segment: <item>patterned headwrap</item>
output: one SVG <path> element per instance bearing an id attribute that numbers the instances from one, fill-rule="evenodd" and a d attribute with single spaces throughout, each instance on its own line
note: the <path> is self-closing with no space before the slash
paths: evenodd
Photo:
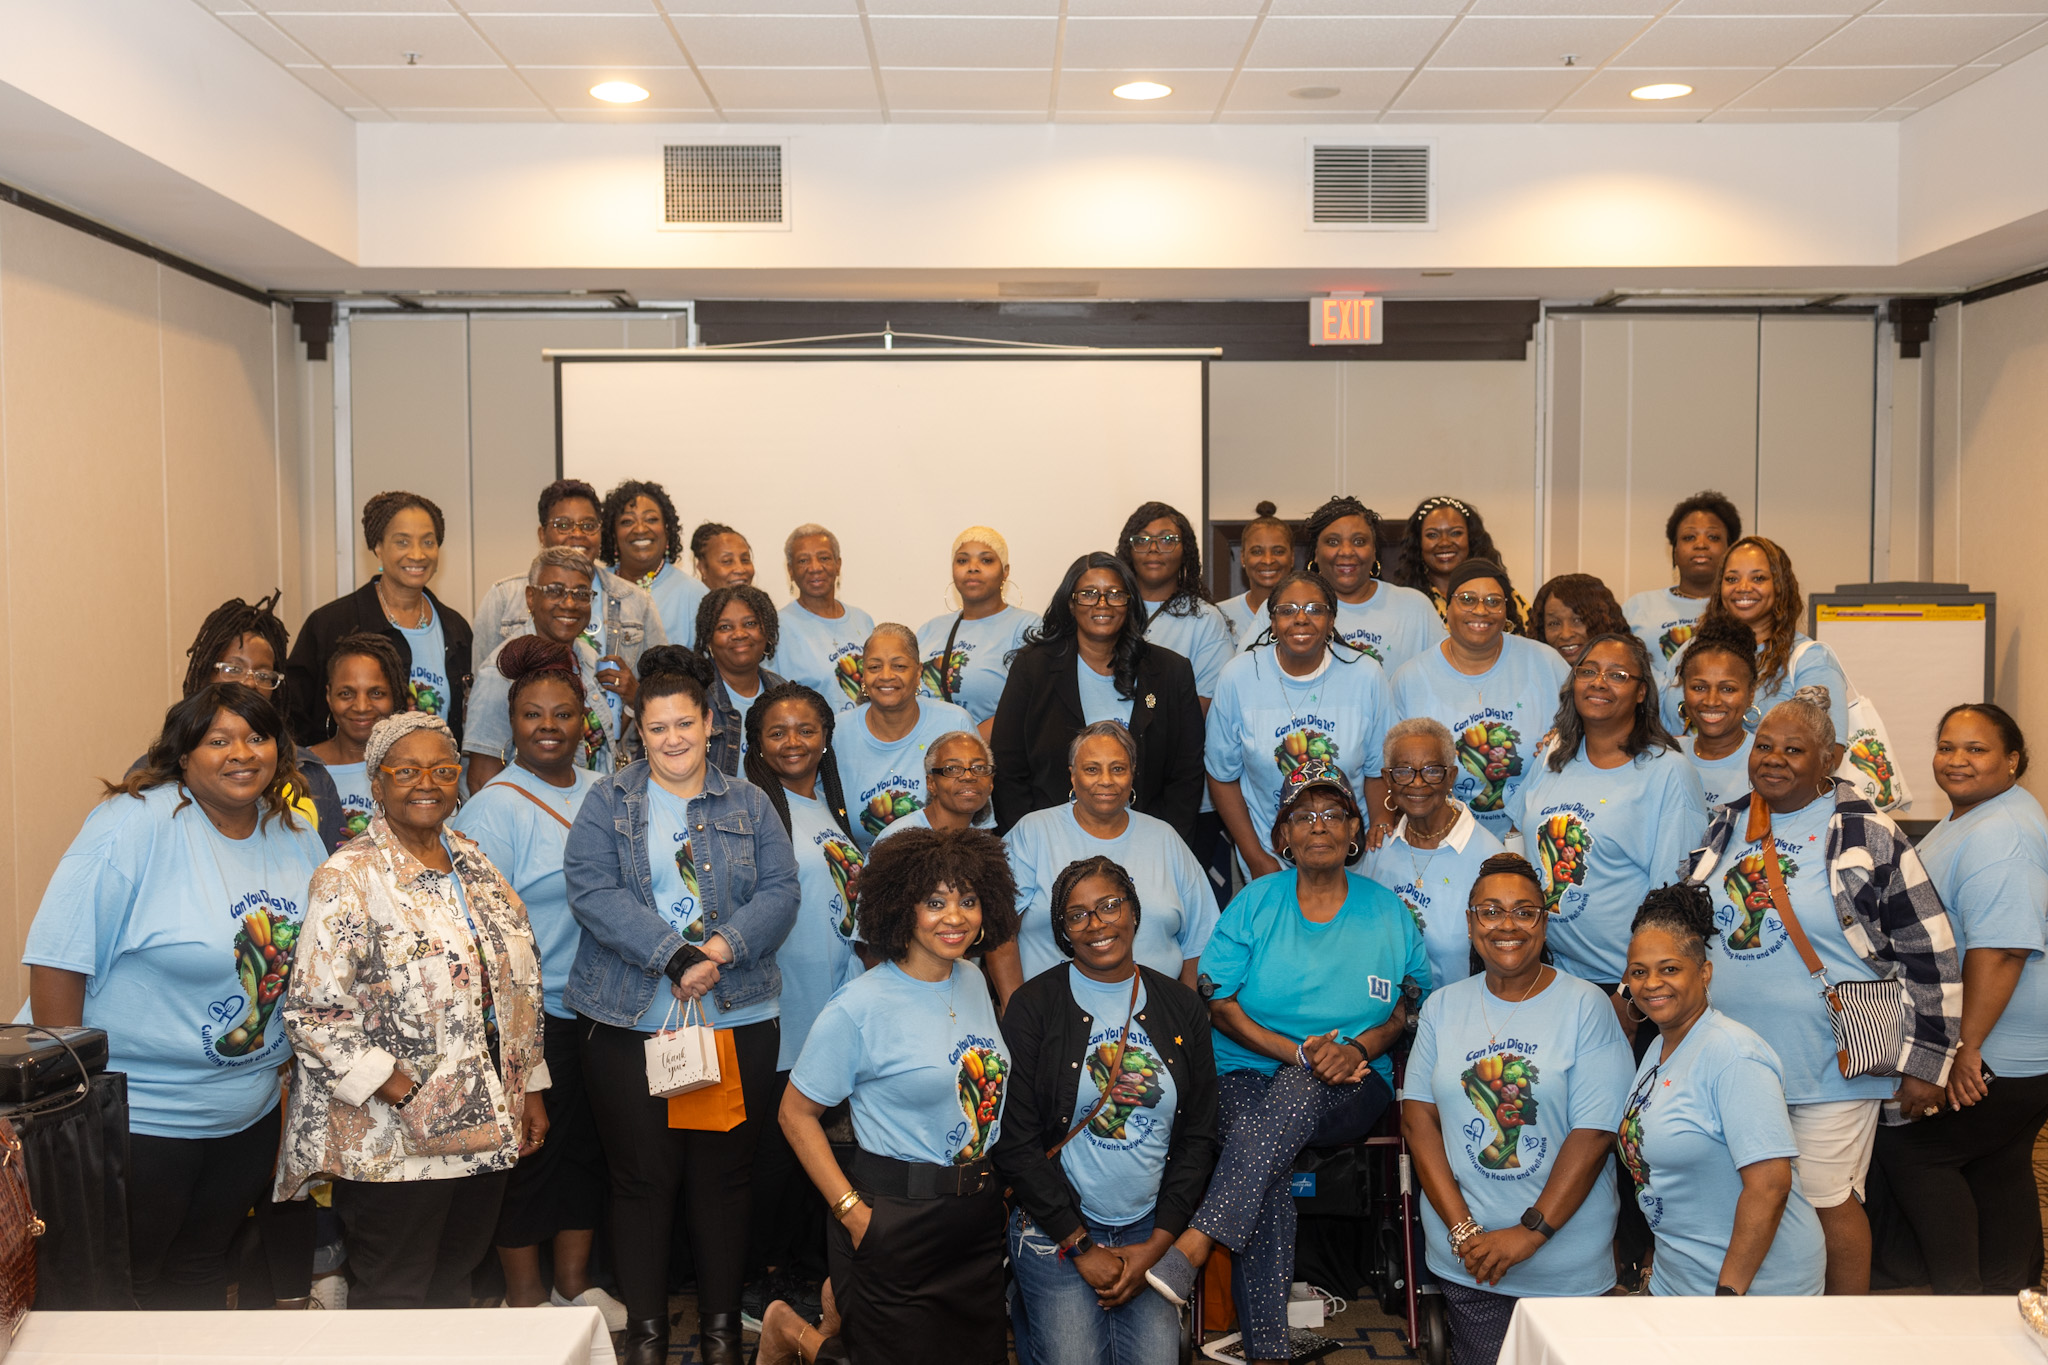
<path id="1" fill-rule="evenodd" d="M 364 756 L 366 776 L 374 776 L 391 748 L 407 735 L 424 730 L 435 731 L 447 737 L 453 747 L 456 741 L 448 724 L 442 717 L 428 712 L 415 710 L 395 713 L 377 722 L 366 742 Z"/>

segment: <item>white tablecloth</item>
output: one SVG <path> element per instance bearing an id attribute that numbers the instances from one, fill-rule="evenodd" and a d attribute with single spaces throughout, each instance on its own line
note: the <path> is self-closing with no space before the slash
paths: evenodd
<path id="1" fill-rule="evenodd" d="M 6 1357 L 6 1365 L 160 1365 L 167 1362 L 227 1361 L 383 1365 L 615 1365 L 615 1356 L 600 1313 L 594 1308 L 397 1311 L 89 1312 L 30 1313 Z"/>
<path id="2" fill-rule="evenodd" d="M 2044 1365 L 2044 1356 L 2030 1340 L 2013 1297 L 1883 1296 L 1860 1298 L 1658 1298 L 1645 1296 L 1523 1300 L 1518 1304 L 1498 1365 L 1825 1365 L 1874 1365 L 1894 1361 L 1922 1361 L 1940 1365 Z"/>

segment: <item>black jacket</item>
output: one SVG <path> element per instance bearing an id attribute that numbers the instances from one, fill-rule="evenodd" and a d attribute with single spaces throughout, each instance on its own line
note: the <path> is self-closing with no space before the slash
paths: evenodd
<path id="1" fill-rule="evenodd" d="M 1080 1203 L 1057 1159 L 1045 1155 L 1081 1118 L 1073 1109 L 1092 1031 L 1121 1027 L 1121 1018 L 1090 1019 L 1075 1002 L 1064 967 L 1042 973 L 1018 988 L 1002 1018 L 1002 1031 L 1011 1055 L 1011 1077 L 993 1162 L 1030 1220 L 1057 1242 L 1081 1227 Z M 1154 1212 L 1154 1227 L 1176 1237 L 1187 1228 L 1206 1190 L 1217 1156 L 1217 1085 L 1208 1008 L 1195 992 L 1177 980 L 1141 965 L 1146 1002 L 1137 1017 L 1176 1085 L 1177 1098 L 1165 1169 Z"/>
<path id="2" fill-rule="evenodd" d="M 991 741 L 997 770 L 994 797 L 998 833 L 1005 833 L 1030 811 L 1063 805 L 1070 797 L 1068 752 L 1074 737 L 1085 725 L 1076 672 L 1077 645 L 1070 639 L 1059 643 L 1027 646 L 1015 657 L 994 718 Z M 1204 790 L 1204 723 L 1190 663 L 1180 654 L 1147 642 L 1138 660 L 1130 724 L 1138 749 L 1134 808 L 1168 823 L 1192 846 L 1195 820 Z"/>
<path id="3" fill-rule="evenodd" d="M 392 641 L 409 672 L 412 661 L 409 645 L 402 632 L 390 623 L 376 594 L 378 576 L 351 594 L 333 600 L 311 613 L 297 635 L 286 664 L 286 697 L 291 728 L 298 744 L 308 746 L 322 742 L 334 732 L 325 698 L 327 662 L 340 637 L 357 630 L 380 633 Z M 459 745 L 463 732 L 464 709 L 471 679 L 472 630 L 468 621 L 427 590 L 426 595 L 442 625 L 445 650 L 444 670 L 452 691 L 443 714 Z"/>

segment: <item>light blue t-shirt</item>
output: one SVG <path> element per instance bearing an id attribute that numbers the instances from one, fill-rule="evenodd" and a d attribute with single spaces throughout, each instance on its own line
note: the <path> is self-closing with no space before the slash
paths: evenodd
<path id="1" fill-rule="evenodd" d="M 1200 958 L 1220 913 L 1199 862 L 1171 826 L 1142 812 L 1130 811 L 1124 833 L 1112 839 L 1099 839 L 1080 828 L 1071 803 L 1027 813 L 1006 835 L 1005 841 L 1017 886 L 1018 948 L 1026 980 L 1065 962 L 1053 940 L 1050 897 L 1054 882 L 1070 863 L 1094 856 L 1110 857 L 1130 874 L 1142 909 L 1133 952 L 1139 963 L 1178 979 L 1185 959 Z"/>
<path id="2" fill-rule="evenodd" d="M 1233 997 L 1256 1023 L 1297 1041 L 1336 1029 L 1340 1039 L 1354 1037 L 1385 1022 L 1393 1011 L 1405 978 L 1427 988 L 1429 966 L 1422 935 L 1394 893 L 1356 874 L 1348 874 L 1348 893 L 1342 909 L 1329 923 L 1314 924 L 1301 914 L 1296 893 L 1298 871 L 1287 868 L 1248 883 L 1226 908 L 1201 958 L 1200 973 L 1214 982 L 1216 999 Z M 1213 1037 L 1217 1073 L 1247 1069 L 1270 1075 L 1278 1071 L 1281 1062 L 1246 1049 L 1219 1031 Z M 1372 1063 L 1391 1084 L 1391 1065 L 1384 1055 Z"/>
<path id="3" fill-rule="evenodd" d="M 1560 972 L 1536 995 L 1519 1004 L 1490 995 L 1483 976 L 1469 976 L 1433 993 L 1424 1003 L 1404 1078 L 1403 1099 L 1435 1105 L 1452 1174 L 1476 1222 L 1487 1228 L 1513 1227 L 1541 1195 L 1567 1138 L 1576 1130 L 1594 1130 L 1604 1139 L 1619 1127 L 1634 1061 L 1610 1002 L 1596 987 Z M 1432 1203 L 1421 1199 L 1428 1265 L 1440 1279 L 1515 1297 L 1602 1295 L 1615 1285 L 1612 1245 L 1619 1206 L 1612 1163 L 1603 1158 L 1587 1198 L 1551 1239 L 1492 1286 L 1480 1286 L 1449 1248 L 1447 1227 Z"/>
<path id="4" fill-rule="evenodd" d="M 651 781 L 647 784 L 648 804 L 647 848 L 656 910 L 690 945 L 701 946 L 708 938 L 697 874 L 706 866 L 692 839 L 687 802 Z M 716 1028 L 733 1028 L 779 1017 L 780 999 L 773 995 L 727 1012 L 717 1001 L 715 992 L 708 992 L 699 1002 L 706 1023 Z M 680 1016 L 682 1008 L 663 979 L 634 1028 L 646 1033 L 660 1030 L 668 1020 L 672 1006 Z"/>
<path id="5" fill-rule="evenodd" d="M 834 993 L 864 970 L 851 944 L 856 940 L 855 908 L 847 902 L 846 886 L 863 865 L 863 854 L 832 817 L 824 801 L 784 790 L 791 817 L 790 835 L 798 868 L 800 903 L 797 920 L 775 955 L 781 974 L 781 1039 L 777 1070 L 786 1072 L 795 1064 L 815 1019 Z"/>
<path id="6" fill-rule="evenodd" d="M 264 1116 L 279 1098 L 278 1068 L 292 1057 L 278 1011 L 292 969 L 311 878 L 327 857 L 319 836 L 302 817 L 291 830 L 278 817 L 240 841 L 221 834 L 178 784 L 166 784 L 135 798 L 119 794 L 94 806 L 51 878 L 26 939 L 23 961 L 87 976 L 82 1023 L 108 1032 L 109 1070 L 127 1072 L 131 1129 L 151 1137 L 204 1138 L 237 1134 Z"/>
<path id="7" fill-rule="evenodd" d="M 953 637 L 952 651 L 947 664 L 952 702 L 965 708 L 978 724 L 993 718 L 1008 676 L 1012 656 L 1023 646 L 1025 633 L 1041 624 L 1040 616 L 1015 606 L 1006 606 L 999 612 L 978 620 L 966 620 L 951 612 L 931 619 L 918 629 L 919 650 L 923 660 L 919 697 L 941 699 L 940 660 L 950 633 Z"/>
<path id="8" fill-rule="evenodd" d="M 1797 1167 L 1798 1151 L 1784 1097 L 1777 1054 L 1755 1032 L 1709 1007 L 1666 1060 L 1659 1062 L 1660 1046 L 1653 1044 L 1638 1066 L 1620 1124 L 1620 1152 L 1655 1240 L 1652 1295 L 1713 1297 L 1734 1226 L 1743 1168 L 1767 1159 L 1793 1158 L 1792 1187 L 1772 1243 L 1747 1292 L 1750 1296 L 1818 1295 L 1822 1292 L 1826 1257 L 1818 1218 L 1804 1194 Z"/>
<path id="9" fill-rule="evenodd" d="M 1772 900 L 1761 841 L 1740 842 L 1740 826 L 1706 885 L 1713 899 L 1717 932 L 1712 948 L 1715 973 L 1712 987 L 1715 1006 L 1730 1018 L 1766 1036 L 1779 1059 L 1786 1102 L 1796 1104 L 1890 1097 L 1897 1084 L 1896 1077 L 1842 1077 L 1827 1008 Z M 1832 982 L 1876 980 L 1878 975 L 1851 949 L 1838 920 L 1825 862 L 1827 830 L 1836 803 L 1823 797 L 1792 813 L 1772 816 L 1780 871 L 1799 921 Z"/>
<path id="10" fill-rule="evenodd" d="M 343 843 L 364 833 L 373 814 L 373 801 L 366 774 L 366 762 L 351 764 L 327 765 L 327 770 L 336 787 L 343 815 Z"/>
<path id="11" fill-rule="evenodd" d="M 1177 1104 L 1177 1085 L 1159 1057 L 1143 1021 L 1134 1016 L 1130 982 L 1098 983 L 1070 965 L 1067 980 L 1075 1003 L 1094 1020 L 1087 1057 L 1080 1067 L 1073 1121 L 1077 1122 L 1108 1092 L 1109 1099 L 1076 1137 L 1060 1150 L 1061 1166 L 1078 1197 L 1084 1217 L 1098 1224 L 1124 1228 L 1152 1212 L 1163 1177 Z M 1132 1018 L 1121 1059 L 1116 1051 L 1127 1014 Z M 1135 1010 L 1142 1013 L 1147 1003 L 1147 990 L 1140 983 Z M 1110 1075 L 1111 1060 L 1120 1060 L 1116 1075 Z"/>
<path id="12" fill-rule="evenodd" d="M 1511 633 L 1501 638 L 1501 652 L 1488 672 L 1470 677 L 1453 669 L 1440 648 L 1430 647 L 1401 667 L 1391 681 L 1396 718 L 1430 717 L 1447 726 L 1456 744 L 1459 768 L 1453 792 L 1495 836 L 1504 840 L 1512 827 L 1511 803 L 1518 788 L 1532 776 L 1534 746 L 1552 728 L 1569 669 L 1554 649 Z"/>
<path id="13" fill-rule="evenodd" d="M 1322 665 L 1308 677 L 1296 678 L 1282 670 L 1274 649 L 1264 647 L 1235 657 L 1225 668 L 1207 717 L 1204 760 L 1207 774 L 1220 782 L 1237 782 L 1261 848 L 1271 854 L 1270 834 L 1286 777 L 1313 757 L 1339 767 L 1362 798 L 1364 779 L 1381 773 L 1385 731 L 1394 719 L 1384 675 L 1373 660 L 1338 649 L 1327 649 Z"/>
<path id="14" fill-rule="evenodd" d="M 838 765 L 856 836 L 864 852 L 888 825 L 926 804 L 925 756 L 929 745 L 947 733 L 975 730 L 975 720 L 960 706 L 919 697 L 916 702 L 919 719 L 903 739 L 888 743 L 876 737 L 868 726 L 871 705 L 866 704 L 837 718 L 834 733 Z"/>
<path id="15" fill-rule="evenodd" d="M 1197 696 L 1204 698 L 1213 698 L 1223 667 L 1236 652 L 1229 622 L 1217 607 L 1205 601 L 1196 601 L 1190 614 L 1181 615 L 1165 610 L 1163 604 L 1145 603 L 1148 616 L 1145 639 L 1187 658 L 1193 668 Z M 1175 610 L 1184 610 L 1190 605 L 1184 602 Z"/>
<path id="16" fill-rule="evenodd" d="M 1709 810 L 1740 798 L 1751 790 L 1748 767 L 1754 736 L 1746 732 L 1737 750 L 1720 759 L 1710 760 L 1700 758 L 1696 751 L 1697 735 L 1683 735 L 1678 741 L 1700 782 L 1703 795 Z"/>
<path id="17" fill-rule="evenodd" d="M 1796 634 L 1784 676 L 1768 688 L 1760 682 L 1744 724 L 1752 733 L 1777 704 L 1793 697 L 1799 687 L 1818 685 L 1828 689 L 1830 717 L 1839 740 L 1850 733 L 1847 713 L 1849 685 L 1838 659 L 1825 644 L 1811 640 L 1803 634 Z M 1683 697 L 1677 678 L 1668 678 L 1663 689 L 1663 716 L 1667 727 L 1676 735 L 1684 726 L 1676 708 Z"/>
<path id="18" fill-rule="evenodd" d="M 1680 595 L 1674 586 L 1640 592 L 1630 597 L 1623 606 L 1623 617 L 1630 629 L 1643 643 L 1648 651 L 1659 688 L 1668 687 L 1674 680 L 1681 652 L 1696 630 L 1698 621 L 1711 601 L 1711 597 L 1691 598 Z"/>
<path id="19" fill-rule="evenodd" d="M 1339 638 L 1374 657 L 1390 676 L 1410 660 L 1427 651 L 1446 638 L 1446 629 L 1428 596 L 1414 589 L 1377 580 L 1373 595 L 1363 603 L 1338 602 L 1336 632 Z"/>
<path id="20" fill-rule="evenodd" d="M 709 591 L 694 575 L 681 571 L 673 563 L 663 562 L 653 574 L 640 580 L 640 585 L 648 591 L 654 602 L 668 642 L 694 648 L 698 607 Z"/>
<path id="21" fill-rule="evenodd" d="M 501 645 L 476 669 L 471 688 L 462 745 L 463 753 L 493 756 L 509 764 L 515 754 L 510 706 L 511 683 L 498 669 L 498 660 L 505 645 Z M 615 747 L 619 740 L 620 713 L 605 701 L 616 697 L 601 688 L 597 680 L 598 655 L 587 639 L 580 637 L 571 644 L 581 671 L 585 694 L 585 732 L 577 765 L 595 773 L 613 772 Z"/>
<path id="22" fill-rule="evenodd" d="M 943 1165 L 968 1164 L 987 1157 L 997 1141 L 1011 1064 L 983 975 L 973 964 L 956 960 L 949 979 L 931 983 L 912 978 L 895 962 L 886 962 L 841 987 L 820 1013 L 791 1075 L 791 1084 L 814 1102 L 830 1107 L 850 1097 L 852 1122 L 860 1149 L 899 1160 Z"/>
<path id="23" fill-rule="evenodd" d="M 788 681 L 800 683 L 819 692 L 838 712 L 848 711 L 862 703 L 862 651 L 876 624 L 868 613 L 849 604 L 842 604 L 843 614 L 836 620 L 817 616 L 802 605 L 800 600 L 793 600 L 779 608 L 780 633 L 774 661 L 775 671 Z"/>
<path id="24" fill-rule="evenodd" d="M 1456 820 L 1434 849 L 1414 849 L 1405 840 L 1409 820 L 1404 815 L 1379 849 L 1367 853 L 1360 869 L 1375 882 L 1392 890 L 1408 908 L 1424 936 L 1431 969 L 1431 987 L 1438 988 L 1469 976 L 1471 945 L 1466 913 L 1472 888 L 1486 859 L 1503 851 L 1503 845 L 1461 805 Z"/>
<path id="25" fill-rule="evenodd" d="M 408 685 L 415 709 L 448 719 L 451 705 L 451 685 L 446 670 L 446 645 L 440 616 L 429 601 L 429 618 L 425 626 L 417 628 L 396 627 L 405 638 L 411 657 Z"/>
<path id="26" fill-rule="evenodd" d="M 1614 983 L 1623 979 L 1632 920 L 1649 890 L 1680 880 L 1687 854 L 1701 846 L 1709 815 L 1697 775 L 1681 753 L 1654 748 L 1612 769 L 1599 769 L 1585 759 L 1583 748 L 1558 773 L 1549 769 L 1547 749 L 1535 755 L 1510 808 L 1524 836 L 1527 853 L 1542 879 L 1549 918 L 1547 939 L 1559 968 L 1591 982 Z"/>
<path id="27" fill-rule="evenodd" d="M 1248 605 L 1249 592 L 1232 596 L 1216 604 L 1232 633 L 1233 653 L 1242 653 L 1252 648 L 1260 635 L 1266 630 L 1268 623 L 1264 601 L 1256 612 Z"/>
<path id="28" fill-rule="evenodd" d="M 539 952 L 545 1011 L 558 1019 L 573 1019 L 576 1015 L 561 999 L 583 935 L 569 907 L 562 861 L 570 828 L 597 776 L 585 770 L 572 770 L 572 785 L 564 789 L 546 782 L 515 762 L 469 799 L 450 821 L 458 830 L 476 842 L 523 901 Z"/>
<path id="29" fill-rule="evenodd" d="M 1077 654 L 1075 664 L 1079 695 L 1085 722 L 1090 725 L 1109 720 L 1115 720 L 1128 726 L 1134 701 L 1117 693 L 1115 676 L 1099 674 Z"/>
<path id="30" fill-rule="evenodd" d="M 2023 949 L 2029 952 L 2011 999 L 1980 1048 L 1984 1062 L 1997 1076 L 2030 1077 L 2048 1073 L 2048 969 L 2042 961 L 2048 938 L 2048 820 L 2036 798 L 2017 785 L 1961 815 L 1941 820 L 1916 849 L 1919 857 L 1956 926 L 1960 949 Z"/>

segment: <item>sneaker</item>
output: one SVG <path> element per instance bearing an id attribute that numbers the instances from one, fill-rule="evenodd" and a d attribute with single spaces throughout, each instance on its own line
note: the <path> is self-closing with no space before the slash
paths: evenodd
<path id="1" fill-rule="evenodd" d="M 1193 1265 L 1177 1247 L 1171 1247 L 1145 1275 L 1148 1284 L 1177 1308 L 1185 1307 L 1192 1293 L 1197 1272 Z"/>
<path id="2" fill-rule="evenodd" d="M 346 1310 L 348 1303 L 348 1283 L 345 1276 L 337 1272 L 315 1278 L 311 1288 L 312 1307 L 333 1311 Z"/>
<path id="3" fill-rule="evenodd" d="M 598 1308 L 603 1318 L 608 1332 L 617 1333 L 626 1330 L 628 1323 L 627 1310 L 623 1304 L 600 1287 L 593 1286 L 572 1299 L 566 1298 L 558 1291 L 551 1291 L 550 1305 L 563 1307 L 576 1306 Z"/>

